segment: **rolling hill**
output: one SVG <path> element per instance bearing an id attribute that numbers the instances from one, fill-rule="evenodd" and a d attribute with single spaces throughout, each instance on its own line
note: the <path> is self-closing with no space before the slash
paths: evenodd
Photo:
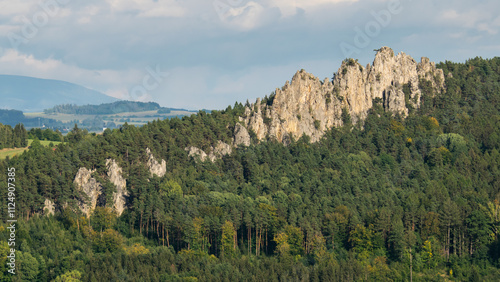
<path id="1" fill-rule="evenodd" d="M 0 96 L 2 103 L 0 107 L 3 109 L 12 109 L 21 110 L 24 112 L 39 112 L 60 104 L 73 104 L 80 105 L 109 103 L 120 100 L 94 90 L 89 89 L 82 86 L 63 81 L 12 75 L 0 75 Z"/>

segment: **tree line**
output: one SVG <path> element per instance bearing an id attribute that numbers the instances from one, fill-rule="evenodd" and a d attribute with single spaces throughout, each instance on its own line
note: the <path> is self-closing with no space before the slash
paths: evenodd
<path id="1" fill-rule="evenodd" d="M 377 100 L 363 124 L 351 124 L 349 115 L 344 115 L 344 127 L 330 129 L 319 142 L 311 143 L 306 135 L 286 146 L 271 139 L 259 143 L 251 131 L 252 145 L 234 149 L 232 153 L 214 162 L 201 162 L 186 155 L 185 146 L 195 146 L 207 151 L 220 140 L 230 144 L 234 127 L 245 108 L 240 103 L 221 111 L 203 112 L 187 117 L 152 122 L 140 128 L 126 124 L 120 128 L 95 135 L 75 127 L 55 150 L 34 144 L 30 150 L 20 156 L 0 162 L 0 171 L 16 166 L 16 178 L 22 188 L 18 193 L 18 213 L 21 218 L 18 234 L 21 267 L 18 279 L 46 281 L 74 277 L 83 281 L 133 281 L 139 279 L 158 281 L 183 280 L 231 281 L 236 280 L 347 281 L 403 281 L 412 276 L 415 281 L 466 280 L 473 281 L 496 280 L 500 279 L 500 150 L 500 58 L 488 59 L 476 58 L 463 63 L 445 62 L 437 65 L 445 71 L 447 90 L 444 94 L 432 93 L 432 88 L 422 84 L 423 104 L 404 118 L 385 111 Z M 92 175 L 103 183 L 103 195 L 89 219 L 76 208 L 81 195 L 74 188 L 73 180 L 80 166 L 96 170 Z M 105 162 L 108 157 L 117 160 L 127 181 L 128 207 L 119 218 L 112 210 L 113 185 L 107 181 Z M 150 148 L 155 158 L 167 160 L 167 174 L 162 177 L 151 176 L 146 166 L 145 148 Z M 55 216 L 42 216 L 45 199 L 50 199 L 58 207 Z M 7 232 L 1 232 L 0 239 L 5 244 Z M 0 175 L 0 185 L 6 185 L 5 175 Z"/>

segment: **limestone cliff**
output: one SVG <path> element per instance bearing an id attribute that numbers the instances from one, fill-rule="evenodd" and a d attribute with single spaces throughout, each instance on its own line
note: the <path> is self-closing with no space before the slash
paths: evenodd
<path id="1" fill-rule="evenodd" d="M 421 79 L 430 81 L 434 91 L 439 93 L 445 90 L 443 71 L 436 68 L 435 64 L 424 58 L 418 63 L 408 55 L 401 53 L 396 56 L 391 48 L 384 47 L 377 51 L 373 64 L 363 67 L 353 59 L 345 60 L 340 67 L 331 83 L 327 78 L 323 81 L 302 70 L 296 73 L 293 77 L 291 83 L 287 81 L 281 89 L 276 89 L 275 95 L 266 100 L 257 99 L 256 103 L 245 109 L 245 113 L 242 119 L 246 126 L 255 132 L 259 141 L 269 135 L 286 144 L 292 135 L 296 139 L 305 134 L 311 137 L 311 142 L 317 142 L 328 128 L 342 125 L 342 110 L 346 109 L 354 123 L 364 120 L 375 99 L 379 98 L 386 111 L 407 115 L 409 105 L 417 109 L 420 105 L 421 91 L 419 87 Z"/>
<path id="2" fill-rule="evenodd" d="M 156 175 L 160 177 L 163 177 L 166 173 L 166 161 L 162 159 L 161 163 L 156 160 L 153 155 L 150 149 L 146 147 L 146 153 L 148 158 L 147 165 L 151 173 L 151 176 Z"/>
<path id="3" fill-rule="evenodd" d="M 231 154 L 232 150 L 232 146 L 219 140 L 216 146 L 211 146 L 211 150 L 208 155 L 205 151 L 193 146 L 187 147 L 185 149 L 186 152 L 188 152 L 188 156 L 197 159 L 201 160 L 202 162 L 206 160 L 207 158 L 211 161 L 214 162 L 218 159 L 222 158 L 224 155 L 228 155 Z"/>
<path id="4" fill-rule="evenodd" d="M 107 174 L 111 183 L 113 183 L 117 191 L 113 193 L 113 206 L 119 217 L 122 214 L 126 207 L 126 201 L 129 194 L 126 188 L 126 180 L 122 176 L 122 168 L 118 166 L 115 160 L 107 159 L 106 162 L 106 166 L 108 171 Z"/>
<path id="5" fill-rule="evenodd" d="M 236 123 L 234 131 L 234 135 L 233 146 L 237 146 L 236 147 L 239 145 L 249 146 L 251 143 L 251 139 L 247 129 L 239 123 Z"/>
<path id="6" fill-rule="evenodd" d="M 78 171 L 75 177 L 74 182 L 77 191 L 82 192 L 85 196 L 81 198 L 79 206 L 81 211 L 89 217 L 92 210 L 96 207 L 98 199 L 102 192 L 102 185 L 98 182 L 90 175 L 96 170 L 89 170 L 83 167 L 78 170 Z"/>

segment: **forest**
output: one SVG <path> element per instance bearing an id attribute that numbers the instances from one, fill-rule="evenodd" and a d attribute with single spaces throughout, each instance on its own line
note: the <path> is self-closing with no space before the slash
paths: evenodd
<path id="1" fill-rule="evenodd" d="M 23 124 L 18 124 L 13 128 L 9 125 L 4 125 L 0 123 L 0 150 L 6 148 L 17 148 L 26 147 L 28 142 L 28 135 L 25 128 Z"/>
<path id="2" fill-rule="evenodd" d="M 153 122 L 141 127 L 125 124 L 118 129 L 106 129 L 102 135 L 91 134 L 75 126 L 55 150 L 42 146 L 35 139 L 30 150 L 19 156 L 0 161 L 0 187 L 6 189 L 8 168 L 16 168 L 16 214 L 19 220 L 16 233 L 17 275 L 7 274 L 8 233 L 4 222 L 0 227 L 0 281 L 411 281 L 500 281 L 500 58 L 474 58 L 463 63 L 445 62 L 436 65 L 445 72 L 447 91 L 441 94 L 433 93 L 430 86 L 421 82 L 423 96 L 421 108 L 410 110 L 406 118 L 386 112 L 380 102 L 376 100 L 365 122 L 353 124 L 345 114 L 343 127 L 330 129 L 319 142 L 312 143 L 306 135 L 286 146 L 272 139 L 259 142 L 253 132 L 251 146 L 240 146 L 221 159 L 202 162 L 188 156 L 184 148 L 194 146 L 207 151 L 219 140 L 230 143 L 235 125 L 245 106 L 239 103 L 224 110 Z M 93 175 L 103 183 L 104 198 L 88 219 L 77 207 L 81 196 L 72 183 L 80 166 L 95 170 Z M 110 158 L 116 160 L 122 168 L 129 193 L 126 210 L 119 218 L 112 210 L 112 193 L 116 190 L 106 177 L 106 161 Z M 162 177 L 152 176 L 145 165 L 147 158 L 144 149 L 149 147 L 156 158 L 166 160 L 167 173 Z M 52 200 L 57 206 L 54 216 L 43 210 L 46 198 Z M 7 195 L 0 197 L 1 207 L 7 207 Z M 1 208 L 1 218 L 7 218 L 7 208 Z"/>
<path id="3" fill-rule="evenodd" d="M 52 108 L 43 110 L 45 114 L 54 114 L 59 113 L 81 115 L 101 115 L 123 113 L 130 112 L 153 111 L 163 109 L 165 110 L 167 108 L 161 108 L 157 103 L 151 102 L 147 102 L 117 101 L 117 102 L 101 104 L 99 105 L 88 105 L 80 106 L 69 104 L 64 104 L 55 106 Z"/>

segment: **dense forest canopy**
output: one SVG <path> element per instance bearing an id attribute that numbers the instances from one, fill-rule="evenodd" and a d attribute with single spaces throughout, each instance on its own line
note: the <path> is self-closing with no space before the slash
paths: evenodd
<path id="1" fill-rule="evenodd" d="M 13 128 L 9 125 L 4 125 L 0 123 L 0 150 L 6 148 L 19 148 L 27 146 L 27 140 L 28 136 L 23 124 L 18 124 Z"/>
<path id="2" fill-rule="evenodd" d="M 66 104 L 54 106 L 54 107 L 49 109 L 45 109 L 43 113 L 47 114 L 62 113 L 66 114 L 87 115 L 103 115 L 130 112 L 152 111 L 162 109 L 157 103 L 151 102 L 144 102 L 122 101 L 117 101 L 117 102 L 101 104 L 99 105 L 88 105 L 80 106 L 72 104 Z"/>
<path id="3" fill-rule="evenodd" d="M 235 281 L 239 280 L 326 281 L 408 281 L 411 274 L 414 281 L 500 281 L 500 58 L 488 59 L 476 58 L 463 63 L 445 62 L 437 65 L 445 72 L 447 93 L 436 94 L 422 82 L 423 104 L 419 109 L 411 109 L 407 119 L 390 113 L 377 101 L 364 123 L 352 124 L 348 116 L 344 116 L 344 127 L 330 129 L 319 142 L 311 143 L 306 135 L 286 146 L 273 140 L 258 142 L 252 132 L 252 145 L 239 147 L 220 160 L 201 162 L 188 157 L 184 147 L 194 146 L 207 150 L 219 140 L 230 143 L 234 128 L 245 108 L 239 102 L 225 110 L 154 122 L 139 128 L 125 124 L 119 129 L 104 131 L 103 135 L 92 135 L 75 127 L 55 150 L 34 144 L 30 150 L 20 156 L 0 162 L 0 187 L 6 187 L 7 167 L 16 167 L 18 215 L 21 219 L 17 232 L 19 273 L 16 277 L 5 273 L 5 262 L 0 263 L 4 281 L 64 281 L 70 277 L 84 281 L 165 281 L 180 280 Z M 103 183 L 104 198 L 88 219 L 76 207 L 80 196 L 72 181 L 80 167 L 97 170 L 92 174 Z M 117 159 L 127 181 L 128 207 L 119 218 L 113 213 L 110 201 L 115 188 L 106 179 L 105 159 Z M 150 148 L 155 157 L 166 160 L 167 173 L 164 177 L 151 176 L 146 167 L 145 148 Z M 45 199 L 50 199 L 58 207 L 54 216 L 42 216 Z M 5 261 L 7 233 L 2 231 L 0 241 L 1 260 Z M 1 216 L 6 219 L 6 209 L 0 209 Z"/>

